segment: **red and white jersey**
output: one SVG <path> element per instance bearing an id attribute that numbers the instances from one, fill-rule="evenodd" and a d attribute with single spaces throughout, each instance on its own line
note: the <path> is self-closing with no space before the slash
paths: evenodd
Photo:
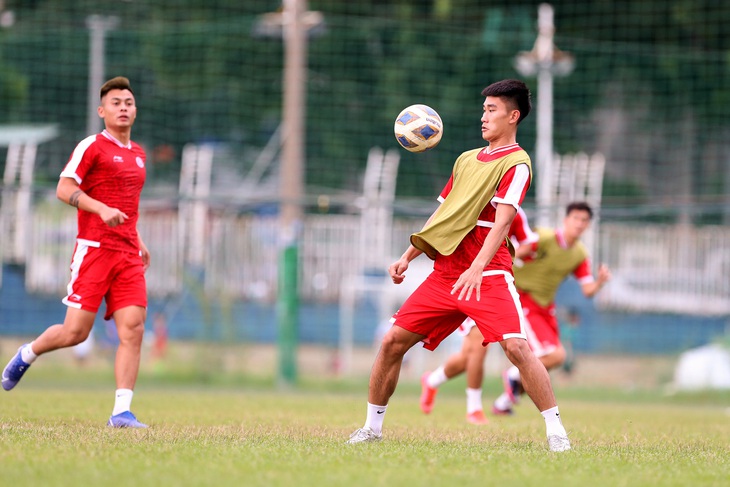
<path id="1" fill-rule="evenodd" d="M 477 225 L 466 235 L 453 254 L 447 256 L 439 255 L 434 264 L 434 269 L 442 273 L 445 277 L 458 278 L 472 263 L 481 249 L 489 232 L 495 221 L 497 204 L 508 204 L 518 209 L 523 201 L 531 181 L 530 169 L 527 164 L 518 164 L 507 171 L 500 182 L 494 195 L 481 212 L 478 218 Z M 498 270 L 512 272 L 512 257 L 505 243 L 498 250 L 484 271 Z M 477 159 L 482 162 L 487 163 L 497 160 L 513 152 L 522 150 L 517 143 L 494 150 L 490 154 L 486 148 L 478 154 Z M 453 174 L 439 196 L 438 201 L 443 202 L 450 192 L 453 184 Z"/>
<path id="2" fill-rule="evenodd" d="M 124 223 L 113 228 L 106 225 L 98 215 L 78 209 L 78 230 L 77 239 L 89 246 L 138 253 L 139 247 L 137 228 L 138 212 L 140 196 L 146 177 L 145 161 L 146 157 L 144 150 L 137 144 L 131 141 L 125 146 L 105 130 L 102 133 L 90 136 L 83 140 L 77 145 L 60 177 L 73 178 L 86 194 L 110 207 L 119 209 L 129 217 Z"/>

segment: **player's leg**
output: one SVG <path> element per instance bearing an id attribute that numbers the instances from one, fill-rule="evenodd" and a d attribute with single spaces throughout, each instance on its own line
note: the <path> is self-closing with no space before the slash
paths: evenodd
<path id="1" fill-rule="evenodd" d="M 110 282 L 109 273 L 112 266 L 106 259 L 106 255 L 101 249 L 77 242 L 72 258 L 71 265 L 72 273 L 70 282 L 67 286 L 68 294 L 61 301 L 68 306 L 63 324 L 56 324 L 49 327 L 34 341 L 22 346 L 3 372 L 2 384 L 4 389 L 9 390 L 15 386 L 30 365 L 40 355 L 58 349 L 77 345 L 87 338 L 92 328 L 97 311 Z"/>
<path id="2" fill-rule="evenodd" d="M 379 351 L 375 359 L 371 372 L 369 383 L 368 401 L 366 419 L 364 426 L 354 432 L 347 443 L 356 443 L 377 441 L 382 438 L 382 427 L 388 402 L 395 390 L 400 373 L 404 354 L 413 346 L 425 337 L 412 332 L 394 324 L 383 337 Z"/>
<path id="3" fill-rule="evenodd" d="M 548 371 L 552 370 L 561 366 L 562 366 L 566 359 L 566 351 L 562 344 L 563 343 L 558 342 L 556 348 L 551 352 L 547 354 L 540 356 L 539 359 Z"/>
<path id="4" fill-rule="evenodd" d="M 479 330 L 475 325 L 465 339 L 465 344 L 467 360 L 466 361 L 466 377 L 467 387 L 466 391 L 467 399 L 467 421 L 474 424 L 486 424 L 488 421 L 483 412 L 482 397 L 482 386 L 484 371 L 484 361 L 487 353 L 487 349 L 483 344 L 484 338 Z"/>
<path id="5" fill-rule="evenodd" d="M 371 371 L 369 387 L 367 418 L 364 426 L 353 433 L 347 443 L 356 443 L 378 441 L 382 436 L 382 426 L 388 402 L 396 388 L 404 354 L 417 343 L 422 341 L 425 349 L 434 350 L 447 337 L 458 328 L 460 323 L 465 319 L 465 315 L 457 310 L 453 304 L 456 300 L 451 294 L 451 287 L 448 282 L 431 274 L 404 303 L 392 319 L 393 325 L 385 335 Z"/>
<path id="6" fill-rule="evenodd" d="M 423 339 L 423 335 L 414 333 L 395 325 L 387 332 L 382 341 L 380 349 L 373 365 L 370 378 L 368 399 L 373 404 L 386 405 L 396 388 L 404 355 L 411 347 Z"/>
<path id="7" fill-rule="evenodd" d="M 461 349 L 457 352 L 449 356 L 445 362 L 432 372 L 424 372 L 421 378 L 421 383 L 422 389 L 420 399 L 420 408 L 424 414 L 429 414 L 433 408 L 434 401 L 440 385 L 466 371 L 469 351 L 471 347 L 469 339 L 475 327 L 473 320 L 467 318 L 460 326 L 458 332 L 462 335 L 463 339 Z M 481 334 L 477 333 L 481 344 Z"/>
<path id="8" fill-rule="evenodd" d="M 509 359 L 519 370 L 522 375 L 524 386 L 545 419 L 549 446 L 552 451 L 563 451 L 571 448 L 564 428 L 561 423 L 559 413 L 547 370 L 535 356 L 528 345 L 520 299 L 514 286 L 512 276 L 505 273 L 492 273 L 486 272 L 482 282 L 482 306 L 476 306 L 472 303 L 463 305 L 464 312 L 474 319 L 486 342 L 498 341 Z"/>
<path id="9" fill-rule="evenodd" d="M 570 444 L 565 429 L 562 424 L 556 401 L 547 370 L 532 352 L 527 344 L 526 340 L 518 338 L 509 338 L 500 342 L 509 360 L 519 369 L 525 391 L 532 400 L 545 419 L 546 429 L 549 445 L 552 451 L 564 451 L 570 449 Z"/>
<path id="10" fill-rule="evenodd" d="M 555 306 L 543 307 L 534 302 L 529 295 L 522 294 L 521 299 L 524 313 L 526 318 L 524 323 L 528 345 L 535 355 L 543 364 L 548 371 L 558 366 L 565 360 L 565 352 L 560 342 L 558 324 L 555 314 Z M 517 404 L 521 395 L 525 392 L 523 388 L 519 370 L 514 365 L 503 372 L 504 393 L 495 400 L 492 410 L 494 414 L 511 414 L 513 405 Z"/>
<path id="11" fill-rule="evenodd" d="M 144 332 L 144 325 L 146 317 L 146 309 L 139 306 L 130 306 L 117 310 L 113 315 L 117 330 L 119 342 L 115 360 L 115 376 L 117 388 L 133 389 L 137 379 L 140 364 L 141 348 Z"/>
<path id="12" fill-rule="evenodd" d="M 63 348 L 74 346 L 86 340 L 93 326 L 96 314 L 97 313 L 89 311 L 69 307 L 63 324 L 59 324 L 53 325 L 48 328 L 37 338 L 32 343 L 32 348 L 36 355 L 41 355 L 48 352 Z"/>
<path id="13" fill-rule="evenodd" d="M 146 308 L 139 306 L 127 306 L 115 311 L 113 315 L 117 330 L 119 341 L 115 359 L 115 378 L 116 382 L 115 403 L 108 425 L 114 427 L 147 427 L 143 423 L 139 422 L 130 410 L 134 387 L 138 376 L 146 315 Z"/>
<path id="14" fill-rule="evenodd" d="M 87 338 L 94 324 L 95 312 L 69 307 L 63 324 L 56 324 L 49 327 L 33 341 L 21 346 L 16 354 L 10 361 L 5 368 L 2 375 L 2 385 L 5 390 L 10 390 L 15 387 L 32 363 L 42 354 L 59 349 L 77 345 Z"/>
<path id="15" fill-rule="evenodd" d="M 551 408 L 555 406 L 555 398 L 550 383 L 550 379 L 547 371 L 540 361 L 532 352 L 527 344 L 526 340 L 515 338 L 508 338 L 500 343 L 510 361 L 519 371 L 525 391 L 539 409 L 542 410 Z"/>
<path id="16" fill-rule="evenodd" d="M 117 261 L 115 278 L 111 287 L 105 298 L 107 305 L 105 319 L 114 318 L 119 342 L 115 359 L 115 374 L 116 386 L 114 407 L 107 425 L 113 427 L 127 427 L 142 428 L 147 426 L 137 420 L 130 410 L 133 393 L 139 370 L 147 303 L 144 266 L 140 257 L 133 254 L 115 253 L 114 257 Z"/>

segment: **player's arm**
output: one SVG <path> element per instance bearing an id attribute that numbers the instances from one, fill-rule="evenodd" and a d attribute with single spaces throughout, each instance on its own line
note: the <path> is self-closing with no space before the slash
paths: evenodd
<path id="1" fill-rule="evenodd" d="M 495 221 L 493 226 L 489 231 L 482 247 L 469 268 L 462 274 L 452 288 L 452 295 L 461 289 L 458 299 L 470 299 L 472 291 L 476 290 L 476 300 L 480 301 L 480 290 L 484 270 L 499 249 L 504 243 L 517 210 L 512 204 L 498 203 L 496 209 Z"/>
<path id="2" fill-rule="evenodd" d="M 393 282 L 396 284 L 402 283 L 405 278 L 404 274 L 408 267 L 410 262 L 423 253 L 423 252 L 415 247 L 411 244 L 397 261 L 389 266 L 388 270 Z M 436 211 L 434 211 L 422 228 L 424 228 L 433 220 Z"/>
<path id="3" fill-rule="evenodd" d="M 537 250 L 539 239 L 539 235 L 530 228 L 527 216 L 521 206 L 517 212 L 510 228 L 509 236 L 515 247 L 515 264 L 520 264 L 532 257 Z"/>
<path id="4" fill-rule="evenodd" d="M 398 260 L 389 266 L 388 270 L 393 282 L 396 284 L 402 283 L 405 277 L 404 273 L 408 268 L 410 262 L 423 253 L 423 252 L 411 244 Z M 443 203 L 443 202 L 450 192 L 453 186 L 453 171 L 452 175 L 440 194 L 438 198 L 439 203 Z M 428 219 L 422 228 L 426 228 L 432 221 L 438 209 L 438 206 Z M 454 165 L 458 164 L 459 160 Z"/>
<path id="5" fill-rule="evenodd" d="M 523 244 L 518 246 L 515 251 L 515 259 L 518 259 L 522 261 L 526 261 L 531 260 L 538 248 L 539 244 L 538 242 L 531 242 L 533 243 Z"/>
<path id="6" fill-rule="evenodd" d="M 591 298 L 597 294 L 600 289 L 610 280 L 611 276 L 610 270 L 606 265 L 602 264 L 599 268 L 597 277 L 595 280 L 581 284 L 581 289 L 585 297 Z"/>
<path id="7" fill-rule="evenodd" d="M 112 228 L 124 222 L 128 217 L 125 213 L 115 208 L 111 208 L 99 201 L 91 197 L 81 190 L 79 184 L 74 178 L 68 177 L 61 177 L 57 186 L 57 190 L 56 194 L 58 199 L 72 206 L 91 213 L 99 215 L 104 222 Z"/>

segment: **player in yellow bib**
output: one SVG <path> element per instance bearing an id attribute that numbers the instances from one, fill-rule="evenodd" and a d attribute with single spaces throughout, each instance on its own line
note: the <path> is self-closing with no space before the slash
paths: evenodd
<path id="1" fill-rule="evenodd" d="M 352 433 L 347 443 L 352 444 L 380 441 L 388 403 L 397 385 L 404 354 L 420 341 L 427 350 L 433 350 L 468 317 L 472 318 L 482 334 L 484 347 L 490 342 L 499 342 L 508 358 L 520 370 L 526 390 L 545 420 L 548 445 L 551 451 L 562 452 L 571 449 L 547 372 L 528 345 L 521 308 L 512 273 L 512 255 L 506 237 L 531 181 L 531 164 L 529 156 L 516 142 L 517 126 L 530 112 L 530 95 L 527 86 L 520 80 L 503 80 L 490 85 L 481 92 L 484 98 L 481 126 L 482 138 L 490 145 L 461 153 L 454 164 L 451 176 L 439 197 L 441 203 L 420 231 L 411 236 L 410 245 L 403 254 L 388 270 L 394 284 L 401 284 L 411 261 L 424 253 L 434 261 L 434 270 L 408 298 L 391 319 L 393 325 L 384 336 L 370 374 L 366 419 L 363 426 Z"/>

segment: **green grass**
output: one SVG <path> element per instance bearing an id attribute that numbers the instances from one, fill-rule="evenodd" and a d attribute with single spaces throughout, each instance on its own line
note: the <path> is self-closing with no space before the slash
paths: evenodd
<path id="1" fill-rule="evenodd" d="M 719 393 L 665 397 L 654 390 L 640 393 L 568 388 L 557 391 L 562 414 L 575 449 L 562 455 L 547 452 L 543 420 L 531 404 L 521 404 L 514 417 L 493 419 L 489 426 L 469 426 L 464 420 L 463 382 L 455 381 L 442 388 L 433 414 L 424 417 L 418 409 L 418 384 L 402 383 L 391 402 L 385 424 L 384 441 L 377 444 L 345 445 L 344 441 L 365 419 L 366 381 L 346 382 L 308 381 L 295 390 L 281 390 L 268 380 L 234 376 L 221 377 L 214 382 L 171 374 L 152 374 L 141 377 L 133 405 L 140 419 L 151 424 L 150 430 L 112 430 L 104 426 L 113 402 L 112 380 L 106 371 L 37 366 L 15 391 L 0 394 L 0 486 L 132 485 L 139 486 L 455 486 L 487 485 L 542 486 L 681 486 L 728 485 L 730 470 L 730 394 Z M 496 390 L 496 382 L 487 384 L 485 390 Z"/>

